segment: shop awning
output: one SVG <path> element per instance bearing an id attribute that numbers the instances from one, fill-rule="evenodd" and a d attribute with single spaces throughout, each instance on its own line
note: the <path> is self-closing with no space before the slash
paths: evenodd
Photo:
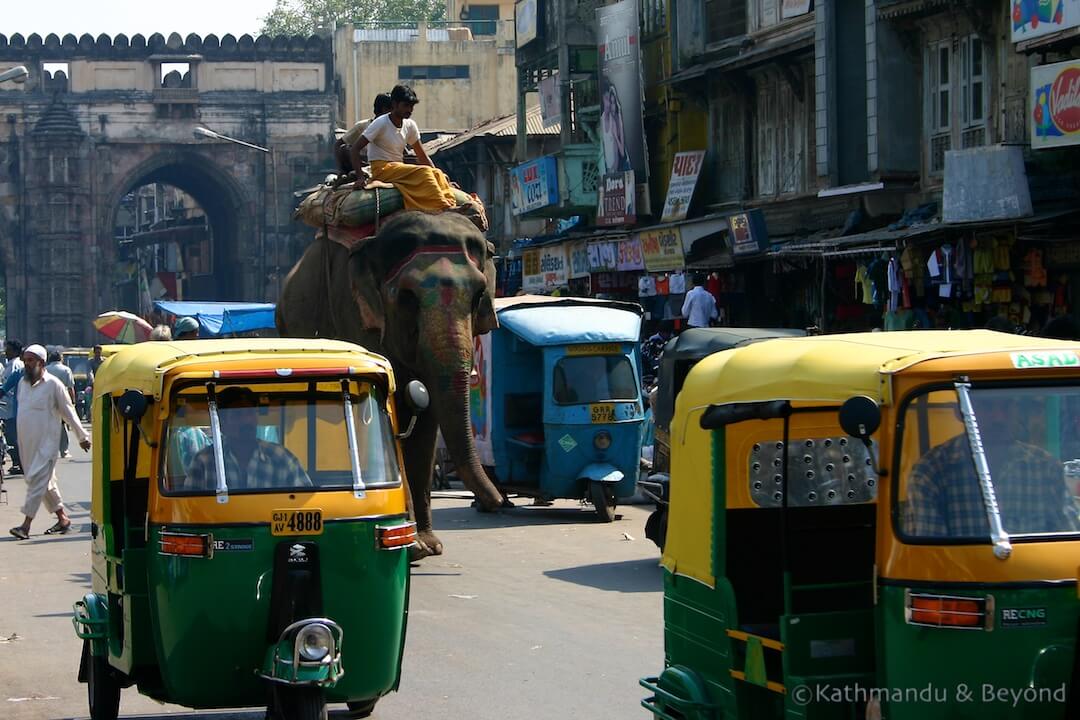
<path id="1" fill-rule="evenodd" d="M 815 30 L 812 24 L 807 27 L 779 36 L 763 40 L 754 44 L 748 44 L 750 48 L 731 56 L 693 65 L 687 69 L 674 74 L 660 84 L 677 84 L 718 72 L 724 72 L 763 64 L 787 55 L 798 53 L 813 48 Z M 752 38 L 747 38 L 748 42 L 752 43 Z"/>
<path id="2" fill-rule="evenodd" d="M 940 223 L 928 223 L 895 230 L 882 229 L 859 234 L 832 238 L 811 242 L 795 242 L 776 247 L 769 251 L 768 257 L 827 257 L 870 252 L 876 250 L 891 250 L 896 248 L 901 240 L 927 236 L 940 232 L 946 227 Z"/>

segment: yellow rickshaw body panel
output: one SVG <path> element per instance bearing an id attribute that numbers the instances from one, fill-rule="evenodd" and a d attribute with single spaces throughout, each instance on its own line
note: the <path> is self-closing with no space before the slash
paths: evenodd
<path id="1" fill-rule="evenodd" d="M 724 432 L 725 458 L 713 457 L 713 431 L 700 429 L 701 415 L 712 405 L 789 400 L 796 406 L 839 406 L 851 396 L 866 395 L 878 403 L 882 411 L 881 429 L 874 437 L 882 467 L 889 468 L 893 457 L 896 402 L 917 387 L 931 382 L 950 383 L 961 373 L 980 379 L 1077 377 L 1080 367 L 1031 367 L 1019 370 L 1014 354 L 1032 351 L 1080 353 L 1080 343 L 1028 337 L 981 330 L 962 331 L 919 331 L 864 333 L 773 339 L 713 354 L 693 367 L 677 399 L 671 430 L 671 500 L 667 539 L 661 563 L 671 572 L 715 587 L 712 543 L 715 511 L 714 462 L 726 462 L 725 508 L 754 508 L 745 479 L 747 450 L 756 441 L 778 437 L 779 421 L 755 421 L 732 424 Z M 1077 543 L 1054 542 L 1051 547 L 1031 544 L 1017 550 L 1008 564 L 995 560 L 987 547 L 902 546 L 895 536 L 890 515 L 891 478 L 884 479 L 878 488 L 878 563 L 881 576 L 920 579 L 958 579 L 956 562 L 963 564 L 963 573 L 979 580 L 1016 579 L 1018 574 L 1045 577 L 1076 577 Z M 792 435 L 839 431 L 834 413 L 826 423 L 819 413 L 792 416 Z"/>

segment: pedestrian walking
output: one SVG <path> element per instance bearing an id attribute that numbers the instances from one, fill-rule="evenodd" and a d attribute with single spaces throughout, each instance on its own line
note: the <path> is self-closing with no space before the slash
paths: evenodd
<path id="1" fill-rule="evenodd" d="M 55 350 L 49 352 L 46 371 L 60 380 L 66 389 L 73 403 L 75 402 L 74 376 L 70 368 L 64 364 L 61 353 Z M 61 420 L 60 427 L 60 433 L 59 458 L 70 458 L 68 433 L 65 423 Z"/>
<path id="2" fill-rule="evenodd" d="M 5 438 L 8 444 L 8 452 L 12 462 L 10 474 L 21 474 L 22 470 L 17 443 L 17 397 L 13 390 L 23 375 L 23 362 L 21 358 L 23 347 L 19 340 L 9 339 L 5 343 L 4 348 L 5 358 L 0 388 L 0 398 L 6 398 L 6 402 L 0 409 L 0 419 L 3 423 Z M 4 458 L 0 457 L 0 463 Z"/>
<path id="3" fill-rule="evenodd" d="M 701 273 L 695 273 L 692 279 L 693 287 L 686 295 L 682 309 L 682 314 L 687 320 L 688 328 L 704 328 L 710 326 L 711 321 L 718 318 L 718 312 L 715 298 L 705 288 L 705 276 Z"/>
<path id="4" fill-rule="evenodd" d="M 93 345 L 93 355 L 89 361 L 90 372 L 95 375 L 98 371 L 99 368 L 104 361 L 102 354 L 102 345 Z"/>
<path id="5" fill-rule="evenodd" d="M 57 522 L 44 534 L 65 534 L 70 531 L 71 521 L 64 509 L 55 474 L 58 455 L 59 438 L 55 430 L 57 421 L 64 420 L 75 430 L 81 447 L 88 452 L 91 446 L 90 437 L 77 418 L 71 398 L 60 380 L 45 371 L 47 356 L 44 347 L 35 344 L 27 347 L 23 354 L 24 376 L 18 384 L 17 394 L 19 403 L 17 419 L 20 455 L 24 463 L 27 490 L 22 512 L 25 517 L 23 524 L 10 529 L 10 534 L 21 540 L 28 539 L 31 524 L 44 500 L 47 510 L 57 515 Z"/>

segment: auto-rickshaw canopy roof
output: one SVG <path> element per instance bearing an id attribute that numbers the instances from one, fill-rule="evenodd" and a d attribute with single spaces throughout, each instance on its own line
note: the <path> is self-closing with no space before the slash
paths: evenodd
<path id="1" fill-rule="evenodd" d="M 241 339 L 158 342 L 154 341 L 123 346 L 108 357 L 95 378 L 94 395 L 98 396 L 126 390 L 136 390 L 160 400 L 166 376 L 183 372 L 204 373 L 211 377 L 214 371 L 273 369 L 285 380 L 290 371 L 320 369 L 342 374 L 362 373 L 391 376 L 391 392 L 393 388 L 390 364 L 386 359 L 357 345 L 341 341 L 317 339 L 245 338 Z"/>
<path id="2" fill-rule="evenodd" d="M 1076 347 L 1076 343 L 982 330 L 959 331 L 913 331 L 861 333 L 772 339 L 710 356 L 698 364 L 687 378 L 684 388 L 697 405 L 768 401 L 780 399 L 814 402 L 841 402 L 855 395 L 866 395 L 881 403 L 891 403 L 891 375 L 925 361 L 950 357 L 1022 350 L 1046 350 Z"/>
<path id="3" fill-rule="evenodd" d="M 634 303 L 576 298 L 563 298 L 528 295 L 497 299 L 494 304 L 500 325 L 533 346 L 552 346 L 585 343 L 635 342 L 639 341 L 642 310 L 640 306 Z"/>
<path id="4" fill-rule="evenodd" d="M 686 372 L 685 367 L 679 371 L 676 366 L 684 362 L 700 361 L 713 353 L 772 338 L 805 336 L 805 331 L 790 329 L 742 328 L 690 328 L 672 339 L 665 345 L 658 373 L 659 388 L 654 410 L 654 419 L 657 425 L 663 428 L 668 426 L 674 411 L 676 384 Z"/>

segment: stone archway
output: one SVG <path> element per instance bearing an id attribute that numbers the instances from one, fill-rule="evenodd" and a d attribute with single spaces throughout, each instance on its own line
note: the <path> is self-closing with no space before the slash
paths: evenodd
<path id="1" fill-rule="evenodd" d="M 190 286 L 190 292 L 184 299 L 221 300 L 241 300 L 249 293 L 253 275 L 252 261 L 257 255 L 256 238 L 260 235 L 253 219 L 258 216 L 252 196 L 238 181 L 236 177 L 211 158 L 207 150 L 182 147 L 158 150 L 121 176 L 109 192 L 103 194 L 99 215 L 98 244 L 100 256 L 106 259 L 99 276 L 99 295 L 107 306 L 113 300 L 110 274 L 117 256 L 117 247 L 113 232 L 121 199 L 127 194 L 144 185 L 158 183 L 176 187 L 191 196 L 203 210 L 212 229 L 213 245 L 212 277 Z"/>

